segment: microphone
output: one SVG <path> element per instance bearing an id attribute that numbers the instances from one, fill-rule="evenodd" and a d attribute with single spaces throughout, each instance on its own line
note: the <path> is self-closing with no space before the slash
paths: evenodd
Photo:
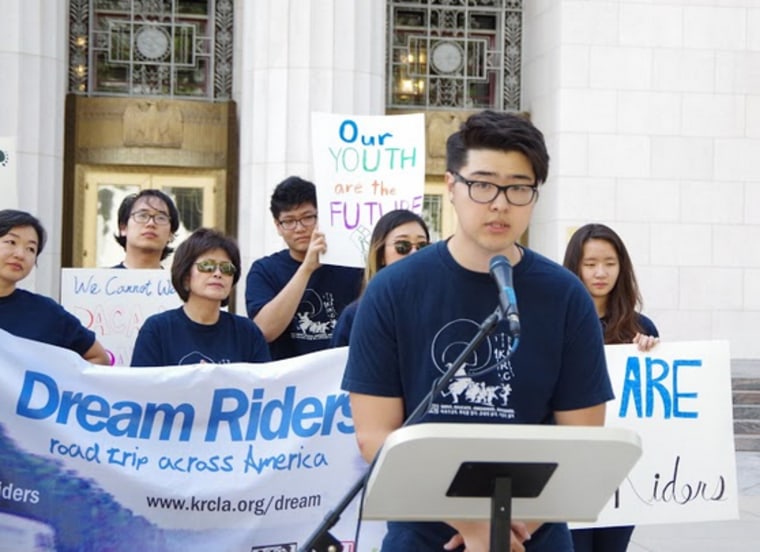
<path id="1" fill-rule="evenodd" d="M 496 255 L 490 261 L 490 266 L 489 271 L 491 276 L 495 281 L 498 287 L 501 316 L 502 320 L 506 321 L 514 344 L 511 349 L 515 349 L 519 340 L 520 332 L 520 323 L 516 297 L 513 286 L 512 279 L 512 268 L 508 259 L 502 255 Z"/>

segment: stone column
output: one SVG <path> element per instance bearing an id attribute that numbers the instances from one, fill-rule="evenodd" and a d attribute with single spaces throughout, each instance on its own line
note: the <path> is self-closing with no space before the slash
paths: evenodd
<path id="1" fill-rule="evenodd" d="M 284 246 L 273 226 L 269 209 L 269 198 L 274 187 L 287 176 L 298 175 L 308 179 L 313 177 L 311 154 L 310 117 L 314 111 L 365 115 L 385 113 L 385 0 L 257 0 L 257 2 L 235 2 L 235 71 L 234 98 L 238 103 L 240 127 L 240 175 L 239 236 L 244 274 L 238 287 L 238 312 L 244 312 L 245 276 L 252 261 Z"/>
<path id="2" fill-rule="evenodd" d="M 0 87 L 0 136 L 14 138 L 17 184 L 17 202 L 0 196 L 0 208 L 16 208 L 30 212 L 40 219 L 48 234 L 48 241 L 31 275 L 20 286 L 58 299 L 61 244 L 62 161 L 63 157 L 64 105 L 67 81 L 66 55 L 67 49 L 67 2 L 52 2 L 45 0 L 1 0 L 0 5 L 0 74 L 4 83 Z"/>

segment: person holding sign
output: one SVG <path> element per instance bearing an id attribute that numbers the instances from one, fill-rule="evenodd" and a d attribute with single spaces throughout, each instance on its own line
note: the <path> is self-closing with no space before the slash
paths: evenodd
<path id="1" fill-rule="evenodd" d="M 245 290 L 247 313 L 261 329 L 268 342 L 274 360 L 288 358 L 329 348 L 334 328 L 343 309 L 360 295 L 362 269 L 320 264 L 320 254 L 325 252 L 327 247 L 324 235 L 317 228 L 318 218 L 315 184 L 293 175 L 278 184 L 271 197 L 270 208 L 277 231 L 287 245 L 286 249 L 255 261 L 249 270 Z"/>
<path id="2" fill-rule="evenodd" d="M 141 327 L 136 340 L 131 363 L 132 366 L 158 366 L 206 363 L 267 362 L 271 360 L 267 345 L 259 328 L 250 319 L 221 310 L 228 302 L 232 289 L 240 277 L 240 255 L 238 246 L 234 240 L 212 229 L 201 228 L 192 233 L 178 248 L 174 256 L 171 271 L 173 285 L 184 303 L 182 307 L 150 316 Z"/>
<path id="3" fill-rule="evenodd" d="M 399 426 L 425 398 L 434 383 L 474 338 L 482 322 L 491 317 L 500 302 L 500 290 L 488 273 L 492 260 L 505 256 L 511 266 L 521 325 L 518 347 L 513 327 L 502 320 L 441 393 L 433 397 L 422 422 L 589 425 L 602 426 L 605 415 L 605 402 L 614 397 L 606 365 L 602 333 L 591 298 L 579 280 L 556 263 L 517 243 L 530 222 L 541 184 L 547 180 L 549 158 L 542 133 L 527 120 L 513 113 L 485 111 L 471 115 L 447 141 L 447 169 L 444 180 L 459 223 L 456 232 L 448 238 L 380 271 L 367 285 L 352 330 L 342 388 L 349 392 L 358 445 L 364 458 L 371 463 L 387 436 Z M 473 552 L 489 551 L 491 525 L 486 521 L 448 520 L 444 522 L 389 522 L 382 549 L 386 552 L 439 552 L 443 549 Z M 511 551 L 572 552 L 573 546 L 567 523 L 523 523 L 517 520 L 512 522 Z"/>
<path id="4" fill-rule="evenodd" d="M 125 250 L 125 260 L 112 268 L 162 269 L 161 262 L 174 250 L 168 246 L 179 227 L 179 213 L 173 201 L 168 195 L 157 189 L 145 189 L 136 194 L 129 195 L 122 202 L 118 211 L 118 234 L 114 236 L 116 240 Z"/>
<path id="5" fill-rule="evenodd" d="M 110 365 L 110 356 L 97 340 L 95 333 L 84 327 L 76 316 L 72 315 L 52 299 L 17 288 L 17 284 L 29 275 L 45 245 L 46 233 L 40 221 L 29 213 L 16 210 L 0 210 L 0 328 L 14 335 L 69 349 L 78 353 L 86 360 L 95 364 Z"/>
<path id="6" fill-rule="evenodd" d="M 567 244 L 563 265 L 579 277 L 592 297 L 603 329 L 605 344 L 636 343 L 640 351 L 649 351 L 659 342 L 659 333 L 653 322 L 636 309 L 643 304 L 630 257 L 622 240 L 612 229 L 602 224 L 587 224 L 578 229 Z M 572 534 L 575 552 L 624 552 L 628 547 L 634 526 L 573 529 Z"/>
<path id="7" fill-rule="evenodd" d="M 405 209 L 399 209 L 388 212 L 378 220 L 372 232 L 364 275 L 364 282 L 365 286 L 379 270 L 386 266 L 394 263 L 429 245 L 430 239 L 428 227 L 422 218 L 417 214 Z M 359 298 L 347 306 L 339 318 L 333 334 L 331 345 L 335 347 L 347 346 L 349 342 L 350 331 L 359 305 Z"/>

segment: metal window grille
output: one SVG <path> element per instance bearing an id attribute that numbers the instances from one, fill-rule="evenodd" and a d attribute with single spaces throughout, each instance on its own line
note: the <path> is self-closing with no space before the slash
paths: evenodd
<path id="1" fill-rule="evenodd" d="M 387 107 L 398 109 L 480 109 L 519 110 L 521 81 L 522 0 L 388 0 Z"/>
<path id="2" fill-rule="evenodd" d="M 232 96 L 232 64 L 233 0 L 70 0 L 69 43 L 70 54 L 69 91 L 92 96 L 157 96 L 184 99 L 227 100 Z"/>

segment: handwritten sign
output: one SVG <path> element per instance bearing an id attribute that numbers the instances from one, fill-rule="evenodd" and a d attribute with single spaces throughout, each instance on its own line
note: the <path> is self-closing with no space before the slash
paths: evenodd
<path id="1" fill-rule="evenodd" d="M 180 306 L 182 302 L 172 285 L 170 272 L 165 270 L 92 269 L 66 269 L 61 270 L 61 305 L 79 318 L 83 325 L 96 333 L 99 340 L 110 354 L 113 365 L 129 366 L 137 334 L 144 320 L 151 315 Z"/>
<path id="2" fill-rule="evenodd" d="M 608 366 L 616 397 L 607 407 L 606 425 L 632 429 L 641 436 L 643 453 L 642 457 L 599 516 L 597 526 L 690 522 L 738 519 L 738 498 L 733 433 L 729 343 L 722 341 L 692 342 L 662 343 L 643 355 L 632 345 L 615 345 L 605 347 Z"/>
<path id="3" fill-rule="evenodd" d="M 17 176 L 16 141 L 14 137 L 0 137 L 0 209 L 18 209 Z"/>
<path id="4" fill-rule="evenodd" d="M 326 235 L 329 250 L 322 257 L 322 263 L 361 267 L 365 265 L 371 233 L 377 220 L 386 212 L 396 209 L 407 209 L 421 215 L 423 205 L 425 174 L 425 147 L 424 114 L 381 116 L 352 116 L 321 113 L 312 113 L 312 145 L 319 214 L 319 227 Z"/>

